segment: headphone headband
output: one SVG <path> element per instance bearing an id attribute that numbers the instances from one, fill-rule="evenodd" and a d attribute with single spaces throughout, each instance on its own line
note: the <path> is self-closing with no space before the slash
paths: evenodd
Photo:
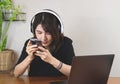
<path id="1" fill-rule="evenodd" d="M 59 20 L 61 28 L 60 26 L 60 29 L 61 33 L 63 33 L 63 24 L 61 19 L 59 15 L 54 11 L 50 9 L 44 9 L 42 10 L 38 13 L 43 13 L 44 12 L 52 14 L 57 17 L 58 21 Z M 32 23 L 34 22 L 34 18 L 36 17 L 33 17 L 31 21 L 31 32 L 33 32 L 33 30 Z M 38 14 L 37 12 L 36 16 Z"/>

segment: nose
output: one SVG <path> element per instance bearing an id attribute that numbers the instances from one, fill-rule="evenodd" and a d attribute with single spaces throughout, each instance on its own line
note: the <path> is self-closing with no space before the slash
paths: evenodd
<path id="1" fill-rule="evenodd" d="M 46 41 L 47 39 L 46 33 L 43 33 L 42 37 L 42 41 Z"/>

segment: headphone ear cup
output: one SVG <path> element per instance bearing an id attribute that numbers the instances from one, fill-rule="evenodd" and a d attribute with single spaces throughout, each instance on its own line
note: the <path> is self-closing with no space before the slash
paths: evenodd
<path id="1" fill-rule="evenodd" d="M 58 22 L 58 28 L 60 34 L 61 32 L 61 26 Z"/>
<path id="2" fill-rule="evenodd" d="M 30 30 L 33 34 L 33 31 L 32 22 L 30 26 Z"/>
<path id="3" fill-rule="evenodd" d="M 33 24 L 33 21 L 35 17 L 34 15 L 33 17 L 30 24 L 30 29 L 31 33 L 35 34 L 34 33 Z"/>

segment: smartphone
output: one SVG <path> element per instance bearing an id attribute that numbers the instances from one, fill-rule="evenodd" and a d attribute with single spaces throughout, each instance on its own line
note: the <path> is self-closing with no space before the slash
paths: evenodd
<path id="1" fill-rule="evenodd" d="M 32 44 L 33 45 L 42 46 L 42 44 L 41 40 L 39 40 L 36 38 L 31 38 L 30 41 Z"/>

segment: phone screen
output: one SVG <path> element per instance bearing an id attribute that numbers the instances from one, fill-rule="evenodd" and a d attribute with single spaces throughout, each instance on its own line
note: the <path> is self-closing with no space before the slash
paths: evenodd
<path id="1" fill-rule="evenodd" d="M 33 45 L 42 46 L 41 40 L 39 40 L 36 38 L 31 38 L 30 41 L 32 44 Z"/>

